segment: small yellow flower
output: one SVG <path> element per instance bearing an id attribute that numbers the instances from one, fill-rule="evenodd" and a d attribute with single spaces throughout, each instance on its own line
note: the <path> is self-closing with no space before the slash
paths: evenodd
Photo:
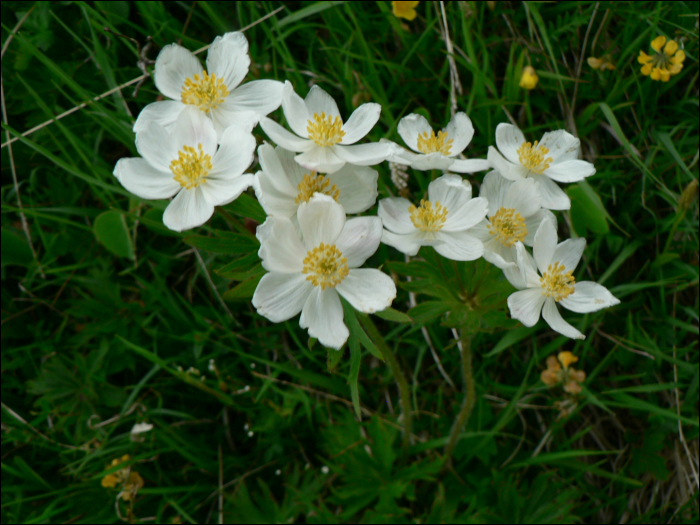
<path id="1" fill-rule="evenodd" d="M 530 90 L 534 89 L 537 85 L 539 78 L 532 66 L 526 66 L 523 70 L 521 78 L 519 82 L 519 86 L 524 89 Z"/>
<path id="2" fill-rule="evenodd" d="M 130 470 L 130 466 L 125 468 L 121 469 L 114 473 L 108 474 L 102 478 L 101 483 L 102 487 L 107 488 L 114 488 L 121 485 L 121 491 L 118 497 L 125 501 L 130 501 L 135 497 L 138 492 L 144 485 L 144 481 L 138 472 Z M 120 458 L 115 458 L 111 463 L 106 466 L 108 470 L 130 459 L 130 455 L 125 455 Z"/>
<path id="3" fill-rule="evenodd" d="M 596 70 L 605 71 L 606 69 L 611 70 L 615 70 L 616 66 L 612 62 L 610 55 L 607 54 L 599 58 L 593 57 L 588 57 L 587 61 L 590 67 Z"/>
<path id="4" fill-rule="evenodd" d="M 585 372 L 570 368 L 570 365 L 578 361 L 578 357 L 574 356 L 570 351 L 559 352 L 558 357 L 552 356 L 547 357 L 547 369 L 541 372 L 541 380 L 548 386 L 553 386 L 560 383 L 564 383 L 563 389 L 570 394 L 577 394 L 581 392 L 581 388 L 580 384 L 585 380 L 586 376 Z"/>
<path id="5" fill-rule="evenodd" d="M 677 42 L 673 40 L 667 41 L 666 37 L 662 35 L 657 37 L 651 42 L 651 46 L 655 53 L 651 56 L 640 50 L 640 54 L 637 61 L 642 64 L 641 73 L 646 76 L 650 76 L 652 80 L 660 80 L 664 82 L 668 82 L 671 76 L 678 74 L 682 69 L 685 58 L 685 54 L 683 50 L 679 49 Z"/>
<path id="6" fill-rule="evenodd" d="M 403 18 L 407 20 L 411 21 L 415 19 L 417 15 L 415 8 L 419 3 L 418 1 L 392 1 L 392 10 L 394 15 L 399 18 Z"/>

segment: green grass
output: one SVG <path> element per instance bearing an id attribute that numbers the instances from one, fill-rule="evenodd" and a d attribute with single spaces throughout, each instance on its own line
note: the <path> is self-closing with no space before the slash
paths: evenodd
<path id="1" fill-rule="evenodd" d="M 589 242 L 576 278 L 600 281 L 623 302 L 615 308 L 589 315 L 564 314 L 588 339 L 574 342 L 552 332 L 542 320 L 533 330 L 508 321 L 502 303 L 499 316 L 467 317 L 482 330 L 472 339 L 477 402 L 448 469 L 442 469 L 444 447 L 463 397 L 459 353 L 441 300 L 419 275 L 413 283 L 419 305 L 411 323 L 358 316 L 358 327 L 372 320 L 385 341 L 352 339 L 341 357 L 311 343 L 296 319 L 275 325 L 258 316 L 250 304 L 251 281 L 235 282 L 252 263 L 216 251 L 219 236 L 245 243 L 245 234 L 218 213 L 207 225 L 182 235 L 164 229 L 160 219 L 166 201 L 142 201 L 126 192 L 111 175 L 118 158 L 136 155 L 130 126 L 138 112 L 159 95 L 149 78 L 134 97 L 131 85 L 11 144 L 19 186 L 13 184 L 9 147 L 2 147 L 2 523 L 119 523 L 114 504 L 118 491 L 100 486 L 108 464 L 126 454 L 145 482 L 133 504 L 118 503 L 124 519 L 163 522 L 227 522 L 682 523 L 698 521 L 698 378 L 698 216 L 697 193 L 698 163 L 698 10 L 692 3 L 496 2 L 492 11 L 483 1 L 445 4 L 462 91 L 456 105 L 469 114 L 477 131 L 467 155 L 485 158 L 497 124 L 513 119 L 532 140 L 551 129 L 566 129 L 581 138 L 583 157 L 596 165 L 597 175 L 569 188 L 573 210 L 558 214 L 560 237 L 585 236 Z M 289 79 L 303 97 L 314 82 L 334 96 L 345 116 L 364 100 L 382 103 L 382 118 L 368 138 L 400 140 L 395 127 L 402 116 L 419 110 L 438 127 L 450 118 L 450 74 L 436 3 L 420 2 L 418 19 L 408 23 L 392 16 L 390 3 L 289 2 L 281 12 L 246 31 L 253 63 L 249 78 Z M 33 8 L 2 58 L 2 77 L 11 137 L 141 75 L 136 44 L 103 28 L 155 45 L 147 55 L 154 60 L 159 47 L 176 40 L 195 51 L 217 35 L 246 26 L 282 5 L 278 2 L 195 3 L 113 2 L 2 3 L 2 44 L 24 13 Z M 574 352 L 588 377 L 571 415 L 559 419 L 554 403 L 565 399 L 561 388 L 547 389 L 538 378 L 547 356 L 562 349 Z M 642 76 L 636 58 L 659 33 L 683 42 L 687 58 L 682 72 L 664 84 Z M 384 341 L 408 379 L 414 413 L 409 449 L 402 448 L 399 393 L 390 370 L 377 356 Z M 383 245 L 367 264 L 393 273 L 402 282 L 420 267 L 405 267 L 403 255 Z M 236 223 L 261 216 L 252 197 L 225 207 Z M 445 279 L 468 278 L 471 287 L 484 268 L 444 264 Z M 517 87 L 521 69 L 531 63 L 541 78 L 531 93 Z M 431 173 L 410 172 L 410 194 L 420 199 Z M 610 53 L 617 70 L 594 72 L 585 60 Z M 386 164 L 378 166 L 380 198 L 396 192 Z M 155 425 L 139 442 L 130 439 L 130 427 L 143 420 Z M 18 188 L 36 256 L 29 249 L 18 210 Z M 420 328 L 424 328 L 453 386 L 439 370 Z M 401 288 L 394 309 L 409 311 L 408 288 Z M 364 409 L 359 422 L 351 405 L 355 395 Z M 477 188 L 484 175 L 469 177 Z"/>

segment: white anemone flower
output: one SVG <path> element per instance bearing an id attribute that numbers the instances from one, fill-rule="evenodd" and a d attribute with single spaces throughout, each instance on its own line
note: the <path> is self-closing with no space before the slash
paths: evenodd
<path id="1" fill-rule="evenodd" d="M 418 208 L 406 199 L 399 197 L 386 198 L 379 201 L 378 216 L 382 219 L 384 227 L 382 242 L 408 255 L 416 255 L 421 246 L 432 246 L 441 255 L 449 259 L 462 261 L 475 260 L 483 255 L 483 244 L 470 230 L 485 218 L 488 207 L 488 201 L 482 197 L 472 199 L 471 185 L 460 176 L 453 174 L 446 174 L 429 183 L 428 192 L 428 200 L 422 199 Z"/>
<path id="2" fill-rule="evenodd" d="M 558 311 L 557 303 L 570 310 L 579 313 L 588 313 L 619 304 L 618 300 L 603 286 L 590 281 L 576 282 L 572 274 L 580 259 L 586 244 L 585 238 L 570 239 L 558 244 L 555 223 L 545 218 L 535 234 L 533 250 L 534 258 L 527 251 L 523 244 L 518 241 L 517 248 L 518 265 L 522 275 L 521 290 L 510 295 L 507 302 L 512 316 L 526 326 L 534 326 L 540 318 L 540 313 L 552 329 L 570 338 L 585 340 L 585 336 L 563 319 Z"/>
<path id="3" fill-rule="evenodd" d="M 421 114 L 411 114 L 401 119 L 398 125 L 398 132 L 408 147 L 416 153 L 411 152 L 399 147 L 390 160 L 402 164 L 408 165 L 417 170 L 426 170 L 437 169 L 460 173 L 471 173 L 491 168 L 489 162 L 483 159 L 460 159 L 455 157 L 462 153 L 472 140 L 474 133 L 472 122 L 464 112 L 457 112 L 445 129 L 440 131 L 436 134 L 426 119 Z"/>
<path id="4" fill-rule="evenodd" d="M 143 199 L 163 199 L 175 196 L 164 212 L 163 219 L 165 226 L 177 232 L 203 225 L 212 215 L 215 207 L 230 203 L 254 182 L 253 174 L 243 174 L 253 161 L 255 145 L 255 140 L 252 134 L 236 127 L 228 128 L 221 138 L 221 143 L 217 151 L 217 135 L 211 119 L 195 108 L 186 108 L 179 116 L 170 132 L 156 123 L 150 123 L 148 127 L 136 135 L 136 147 L 142 158 L 123 158 L 118 161 L 113 174 L 127 190 Z"/>
<path id="5" fill-rule="evenodd" d="M 251 61 L 248 52 L 248 42 L 241 32 L 230 32 L 215 38 L 208 51 L 205 70 L 196 56 L 190 51 L 176 44 L 168 44 L 160 51 L 155 64 L 154 78 L 156 86 L 163 95 L 171 100 L 155 102 L 145 107 L 139 115 L 134 126 L 134 132 L 145 130 L 149 124 L 155 122 L 168 129 L 173 125 L 181 111 L 188 106 L 197 108 L 212 120 L 220 141 L 225 129 L 234 125 L 245 127 L 250 132 L 260 118 L 280 107 L 284 84 L 278 81 L 266 79 L 253 81 L 240 85 L 248 72 Z"/>
<path id="6" fill-rule="evenodd" d="M 500 123 L 496 130 L 496 142 L 498 150 L 490 145 L 488 152 L 488 159 L 492 167 L 509 180 L 517 180 L 528 177 L 538 182 L 542 200 L 542 207 L 554 210 L 567 210 L 571 205 L 570 199 L 555 182 L 569 183 L 579 181 L 594 174 L 596 170 L 590 162 L 578 160 L 580 140 L 563 130 L 544 133 L 541 141 L 527 142 L 521 130 L 510 124 Z"/>
<path id="7" fill-rule="evenodd" d="M 488 200 L 488 211 L 486 219 L 472 229 L 472 234 L 484 243 L 484 259 L 502 269 L 510 282 L 519 281 L 520 273 L 517 264 L 517 255 L 516 244 L 519 240 L 528 246 L 532 246 L 537 228 L 545 218 L 556 223 L 556 219 L 550 210 L 541 209 L 541 198 L 535 181 L 531 179 L 523 179 L 513 182 L 504 178 L 496 171 L 491 171 L 485 177 L 480 189 L 480 196 Z"/>
<path id="8" fill-rule="evenodd" d="M 279 147 L 275 148 L 268 144 L 258 147 L 258 157 L 262 170 L 256 173 L 254 186 L 258 200 L 268 215 L 296 220 L 297 208 L 304 202 L 308 202 L 315 193 L 322 193 L 329 196 L 342 205 L 346 213 L 351 214 L 361 213 L 376 203 L 378 172 L 371 168 L 347 164 L 337 172 L 330 174 L 320 174 L 304 168 L 294 161 L 294 154 Z"/>
<path id="9" fill-rule="evenodd" d="M 389 276 L 376 269 L 363 269 L 359 268 L 377 249 L 381 240 L 382 224 L 378 217 L 360 217 L 347 220 L 342 206 L 329 196 L 317 192 L 308 202 L 303 203 L 298 207 L 297 217 L 301 238 L 294 224 L 287 218 L 269 217 L 257 230 L 257 236 L 261 243 L 259 254 L 264 268 L 269 272 L 263 276 L 251 300 L 259 314 L 274 322 L 283 322 L 301 312 L 300 327 L 308 329 L 309 335 L 316 338 L 326 347 L 340 349 L 350 334 L 343 321 L 344 315 L 339 293 L 358 311 L 370 313 L 387 309 L 396 296 L 396 286 Z"/>
<path id="10" fill-rule="evenodd" d="M 278 145 L 287 150 L 300 153 L 294 158 L 300 165 L 309 170 L 324 173 L 333 173 L 339 170 L 347 163 L 360 166 L 374 165 L 384 161 L 393 151 L 391 146 L 384 143 L 354 144 L 367 135 L 379 118 L 382 107 L 376 103 L 366 103 L 359 106 L 344 124 L 336 103 L 332 97 L 317 85 L 313 86 L 304 100 L 295 92 L 290 84 L 286 84 L 283 91 L 282 106 L 287 122 L 296 135 L 288 131 L 280 125 L 268 118 L 261 119 L 260 124 L 267 135 Z"/>

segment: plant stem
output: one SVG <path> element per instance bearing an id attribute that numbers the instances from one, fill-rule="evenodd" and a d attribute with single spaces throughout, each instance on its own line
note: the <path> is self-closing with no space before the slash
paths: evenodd
<path id="1" fill-rule="evenodd" d="M 451 431 L 449 440 L 444 453 L 446 464 L 450 459 L 461 433 L 471 414 L 475 404 L 475 386 L 473 378 L 471 342 L 471 336 L 465 335 L 463 331 L 462 335 L 461 356 L 463 377 L 465 386 L 465 394 L 461 409 L 456 418 Z"/>
<path id="2" fill-rule="evenodd" d="M 409 385 L 397 359 L 392 351 L 386 343 L 369 316 L 362 315 L 358 315 L 358 318 L 371 339 L 375 344 L 382 354 L 392 373 L 397 383 L 400 395 L 400 403 L 402 411 L 404 428 L 403 437 L 403 445 L 406 450 L 410 445 L 410 438 L 412 418 L 411 417 L 411 399 Z"/>

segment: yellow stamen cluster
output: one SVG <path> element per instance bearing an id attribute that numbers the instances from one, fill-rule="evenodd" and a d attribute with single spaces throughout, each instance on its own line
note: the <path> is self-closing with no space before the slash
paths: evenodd
<path id="1" fill-rule="evenodd" d="M 546 272 L 543 272 L 540 282 L 543 290 L 543 295 L 554 298 L 558 302 L 573 293 L 575 289 L 574 287 L 575 281 L 571 271 L 566 272 L 565 266 L 557 262 L 549 265 Z"/>
<path id="2" fill-rule="evenodd" d="M 518 241 L 523 241 L 527 235 L 528 231 L 526 227 L 524 218 L 513 208 L 509 208 L 501 207 L 489 220 L 487 227 L 491 235 L 495 235 L 497 240 L 505 246 L 509 247 L 513 245 Z"/>
<path id="3" fill-rule="evenodd" d="M 559 383 L 564 383 L 564 390 L 569 393 L 576 394 L 581 392 L 581 388 L 580 383 L 584 382 L 586 377 L 585 372 L 570 367 L 570 365 L 578 361 L 578 357 L 567 351 L 559 353 L 556 357 L 552 355 L 547 358 L 547 369 L 541 372 L 541 380 L 548 386 L 553 386 Z"/>
<path id="4" fill-rule="evenodd" d="M 339 191 L 335 184 L 331 185 L 330 180 L 322 175 L 316 175 L 314 171 L 310 173 L 304 175 L 302 181 L 298 186 L 299 193 L 295 200 L 296 204 L 301 204 L 303 202 L 308 202 L 311 197 L 316 193 L 321 193 L 330 196 L 338 203 Z"/>
<path id="5" fill-rule="evenodd" d="M 191 78 L 187 78 L 184 83 L 181 93 L 181 100 L 184 104 L 195 105 L 201 110 L 207 113 L 222 103 L 229 94 L 229 92 L 222 78 L 217 78 L 215 74 L 209 75 L 205 69 L 201 75 L 196 74 Z"/>
<path id="6" fill-rule="evenodd" d="M 418 135 L 417 142 L 417 149 L 421 152 L 426 154 L 435 153 L 439 153 L 445 156 L 449 156 L 450 155 L 453 139 L 446 140 L 448 135 L 445 131 L 438 131 L 437 137 L 432 129 L 430 133 L 424 132 Z"/>
<path id="7" fill-rule="evenodd" d="M 685 58 L 685 52 L 679 48 L 677 42 L 672 40 L 667 42 L 666 37 L 662 35 L 657 37 L 651 42 L 651 46 L 654 50 L 655 54 L 651 56 L 640 50 L 640 54 L 637 61 L 642 64 L 641 73 L 646 76 L 650 76 L 652 80 L 660 80 L 664 82 L 668 82 L 671 76 L 678 74 L 682 69 Z"/>
<path id="8" fill-rule="evenodd" d="M 343 123 L 339 116 L 333 117 L 322 112 L 320 116 L 315 112 L 312 120 L 308 120 L 307 130 L 309 139 L 313 140 L 316 144 L 323 147 L 332 146 L 342 141 L 345 133 L 342 129 Z"/>
<path id="9" fill-rule="evenodd" d="M 313 286 L 321 286 L 322 290 L 335 287 L 348 275 L 349 271 L 347 260 L 337 248 L 335 245 L 327 245 L 322 242 L 319 246 L 307 252 L 307 256 L 303 261 L 303 268 L 302 273 L 307 275 L 307 280 L 312 282 Z"/>
<path id="10" fill-rule="evenodd" d="M 186 145 L 178 153 L 178 159 L 171 161 L 170 168 L 174 175 L 174 179 L 181 184 L 182 187 L 189 190 L 198 186 L 206 182 L 206 177 L 212 168 L 211 160 L 211 156 L 203 152 L 202 144 L 200 142 L 197 149 Z"/>
<path id="11" fill-rule="evenodd" d="M 111 474 L 108 474 L 102 478 L 101 483 L 102 487 L 107 488 L 114 488 L 120 485 L 121 489 L 119 496 L 124 501 L 130 501 L 135 497 L 139 489 L 144 486 L 144 481 L 137 471 L 132 471 L 128 466 Z M 130 455 L 125 455 L 120 458 L 115 458 L 111 463 L 107 465 L 107 470 L 129 460 Z"/>
<path id="12" fill-rule="evenodd" d="M 538 140 L 533 143 L 528 142 L 524 142 L 517 150 L 518 157 L 520 162 L 525 168 L 534 173 L 542 174 L 544 170 L 548 169 L 553 159 L 545 156 L 549 153 L 549 149 L 541 145 L 538 146 Z"/>
<path id="13" fill-rule="evenodd" d="M 437 201 L 434 206 L 429 200 L 421 199 L 419 208 L 412 204 L 408 209 L 411 220 L 415 227 L 423 232 L 431 233 L 439 231 L 444 225 L 449 211 Z"/>

